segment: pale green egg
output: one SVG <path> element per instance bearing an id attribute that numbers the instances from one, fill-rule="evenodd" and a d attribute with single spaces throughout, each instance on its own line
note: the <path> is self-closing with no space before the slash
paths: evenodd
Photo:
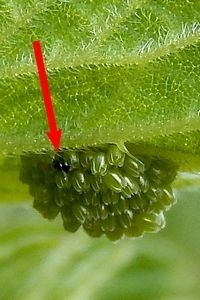
<path id="1" fill-rule="evenodd" d="M 109 164 L 117 167 L 122 167 L 124 163 L 125 155 L 125 153 L 120 150 L 117 146 L 118 145 L 110 145 L 108 149 L 107 156 L 107 160 Z"/>
<path id="2" fill-rule="evenodd" d="M 119 170 L 113 168 L 112 170 L 111 168 L 103 178 L 103 181 L 106 186 L 113 191 L 118 193 L 122 191 L 122 189 L 124 186 L 124 178 L 122 174 L 121 174 Z"/>
<path id="3" fill-rule="evenodd" d="M 105 153 L 99 152 L 101 153 L 95 153 L 93 158 L 91 162 L 91 173 L 94 175 L 99 175 L 104 176 L 107 172 L 108 165 L 106 160 L 106 156 Z"/>

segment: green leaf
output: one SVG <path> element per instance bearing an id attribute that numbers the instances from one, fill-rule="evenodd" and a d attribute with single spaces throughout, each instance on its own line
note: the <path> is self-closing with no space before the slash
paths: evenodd
<path id="1" fill-rule="evenodd" d="M 116 1 L 55 1 L 21 0 L 16 2 L 10 1 L 0 1 L 1 18 L 0 57 L 0 144 L 3 153 L 13 152 L 19 153 L 23 150 L 39 150 L 44 147 L 49 149 L 50 145 L 44 133 L 47 129 L 45 115 L 33 53 L 32 42 L 37 39 L 41 41 L 46 62 L 49 81 L 59 127 L 63 129 L 62 146 L 73 147 L 85 146 L 103 143 L 121 143 L 131 141 L 146 151 L 156 146 L 166 156 L 171 156 L 180 159 L 186 169 L 200 166 L 199 160 L 200 94 L 199 82 L 200 76 L 200 19 L 199 15 L 200 5 L 199 1 Z M 186 156 L 190 163 L 185 163 Z"/>

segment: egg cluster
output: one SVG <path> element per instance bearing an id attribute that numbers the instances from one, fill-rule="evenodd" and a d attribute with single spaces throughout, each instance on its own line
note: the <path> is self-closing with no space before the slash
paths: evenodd
<path id="1" fill-rule="evenodd" d="M 93 237 L 98 237 L 104 234 L 111 240 L 118 240 L 123 236 L 134 237 L 143 235 L 144 232 L 156 232 L 165 226 L 165 220 L 163 212 L 167 210 L 176 202 L 170 185 L 176 176 L 177 168 L 171 161 L 154 157 L 140 156 L 135 155 L 125 148 L 121 150 L 117 145 L 111 144 L 107 144 L 100 147 L 96 147 L 84 149 L 63 149 L 56 153 L 54 157 L 47 152 L 37 154 L 31 153 L 22 155 L 21 158 L 22 165 L 20 175 L 21 181 L 29 185 L 29 189 L 31 194 L 34 198 L 33 206 L 46 218 L 53 219 L 60 213 L 63 221 L 63 225 L 66 230 L 72 232 L 76 232 L 81 225 L 88 234 Z"/>

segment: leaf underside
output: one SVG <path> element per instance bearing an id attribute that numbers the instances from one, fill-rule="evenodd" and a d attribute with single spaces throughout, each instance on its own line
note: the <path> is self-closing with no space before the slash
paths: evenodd
<path id="1" fill-rule="evenodd" d="M 199 83 L 200 61 L 200 2 L 195 0 L 186 1 L 144 0 L 126 1 L 108 0 L 97 1 L 59 0 L 55 1 L 45 0 L 0 0 L 0 150 L 5 154 L 12 152 L 19 155 L 22 151 L 39 151 L 43 148 L 52 149 L 44 132 L 48 130 L 32 47 L 32 42 L 37 39 L 41 41 L 47 67 L 49 82 L 59 127 L 63 130 L 62 147 L 77 147 L 105 143 L 113 143 L 122 144 L 127 141 L 135 143 L 135 153 L 159 154 L 178 161 L 183 170 L 200 169 L 199 131 L 200 125 L 200 87 Z M 182 299 L 198 299 L 199 292 L 198 271 L 199 245 L 198 224 L 199 216 L 198 185 L 195 193 L 183 189 L 181 200 L 174 209 L 169 212 L 167 229 L 159 235 L 141 240 L 124 240 L 116 245 L 109 243 L 104 239 L 90 239 L 80 231 L 75 235 L 68 235 L 60 229 L 60 224 L 46 222 L 26 205 L 1 205 L 0 217 L 1 241 L 0 269 L 1 275 L 0 289 L 2 298 L 29 299 L 58 299 L 65 298 L 76 299 L 159 298 L 161 294 L 165 297 L 173 295 Z M 4 161 L 0 155 L 0 189 L 4 191 L 8 198 L 0 197 L 1 201 L 19 198 L 27 201 L 28 197 L 17 181 L 19 157 L 10 157 Z M 8 195 L 8 186 L 12 194 Z"/>
<path id="2" fill-rule="evenodd" d="M 55 1 L 21 0 L 16 2 L 10 1 L 0 1 L 0 24 L 1 28 L 0 45 L 0 146 L 3 153 L 13 152 L 18 154 L 22 151 L 46 149 L 51 147 L 44 133 L 48 128 L 33 53 L 32 44 L 33 40 L 40 40 L 45 58 L 51 92 L 59 128 L 63 129 L 62 146 L 69 147 L 79 147 L 107 143 L 121 144 L 127 141 L 133 142 L 140 151 L 147 152 L 155 148 L 154 153 L 162 152 L 164 156 L 171 156 L 181 160 L 181 164 L 184 169 L 192 169 L 200 167 L 199 151 L 200 107 L 200 14 L 200 2 L 196 1 L 100 1 Z"/>

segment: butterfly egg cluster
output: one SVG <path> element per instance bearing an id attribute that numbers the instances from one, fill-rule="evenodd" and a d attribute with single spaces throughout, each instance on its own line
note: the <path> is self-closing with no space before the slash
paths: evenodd
<path id="1" fill-rule="evenodd" d="M 141 236 L 145 232 L 156 232 L 165 226 L 165 221 L 163 212 L 167 210 L 176 202 L 170 185 L 176 176 L 177 168 L 171 161 L 153 157 L 137 156 L 126 148 L 122 150 L 115 145 L 111 144 L 107 144 L 100 147 L 96 147 L 84 149 L 63 149 L 56 153 L 54 157 L 47 152 L 39 154 L 28 154 L 21 156 L 22 166 L 20 176 L 21 181 L 29 185 L 30 192 L 34 198 L 34 202 L 33 206 L 45 217 L 49 219 L 53 219 L 60 213 L 63 221 L 63 225 L 66 230 L 72 232 L 76 232 L 81 225 L 91 237 L 98 237 L 104 234 L 111 240 L 118 240 L 123 236 L 132 237 Z"/>

